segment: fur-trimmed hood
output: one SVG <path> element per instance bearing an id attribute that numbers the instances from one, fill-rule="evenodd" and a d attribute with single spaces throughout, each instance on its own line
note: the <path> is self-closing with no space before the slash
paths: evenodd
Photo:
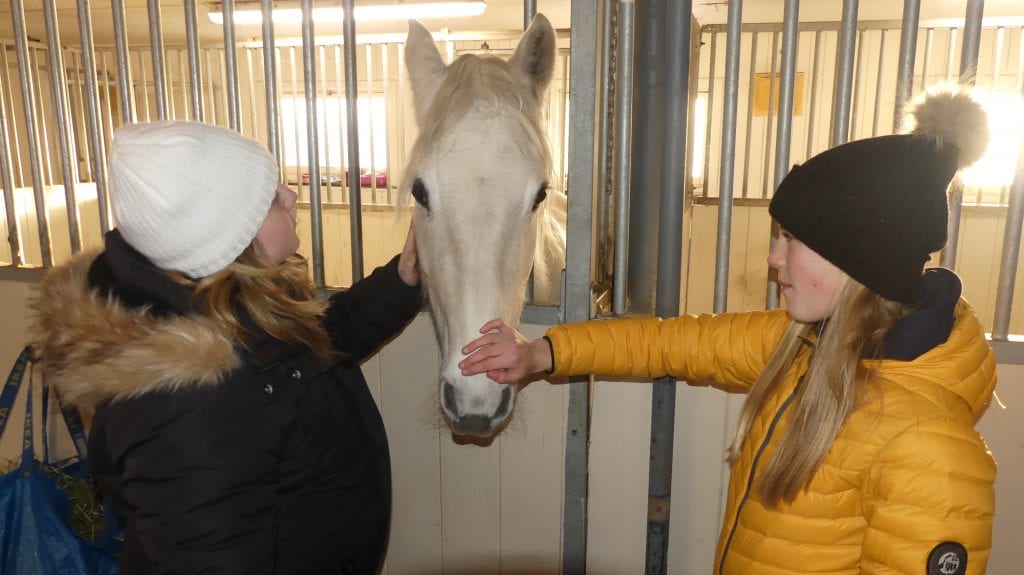
<path id="1" fill-rule="evenodd" d="M 104 401 L 124 399 L 155 391 L 218 384 L 226 374 L 240 365 L 242 360 L 228 331 L 207 318 L 197 315 L 163 317 L 151 314 L 144 308 L 129 308 L 115 297 L 91 288 L 88 277 L 90 267 L 98 256 L 97 252 L 78 255 L 68 263 L 52 269 L 44 278 L 31 303 L 34 319 L 31 335 L 33 349 L 46 383 L 55 387 L 64 403 L 81 407 L 94 406 Z"/>

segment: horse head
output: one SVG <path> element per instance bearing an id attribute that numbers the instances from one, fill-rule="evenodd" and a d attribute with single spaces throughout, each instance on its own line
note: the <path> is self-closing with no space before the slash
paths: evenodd
<path id="1" fill-rule="evenodd" d="M 488 320 L 499 317 L 514 325 L 518 322 L 528 280 L 546 218 L 550 156 L 540 105 L 553 73 L 556 45 L 555 32 L 547 18 L 538 14 L 508 62 L 496 56 L 467 54 L 446 65 L 429 32 L 417 22 L 411 21 L 405 52 L 419 133 L 408 158 L 401 189 L 415 198 L 414 227 L 422 277 L 427 291 L 442 356 L 439 389 L 441 408 L 454 434 L 491 437 L 507 422 L 514 406 L 517 386 L 497 384 L 483 375 L 464 377 L 458 368 L 462 346 L 479 335 L 478 329 Z"/>

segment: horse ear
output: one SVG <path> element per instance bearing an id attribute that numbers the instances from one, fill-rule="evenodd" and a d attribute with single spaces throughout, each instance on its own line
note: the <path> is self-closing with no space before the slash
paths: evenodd
<path id="1" fill-rule="evenodd" d="M 422 126 L 435 95 L 446 78 L 447 72 L 446 65 L 439 52 L 429 31 L 417 21 L 409 19 L 409 29 L 405 49 L 405 61 L 413 92 L 417 122 Z"/>
<path id="2" fill-rule="evenodd" d="M 556 47 L 556 36 L 550 21 L 542 14 L 538 13 L 528 29 L 521 38 L 514 54 L 510 61 L 511 65 L 533 91 L 534 97 L 539 97 L 547 87 L 553 75 Z"/>

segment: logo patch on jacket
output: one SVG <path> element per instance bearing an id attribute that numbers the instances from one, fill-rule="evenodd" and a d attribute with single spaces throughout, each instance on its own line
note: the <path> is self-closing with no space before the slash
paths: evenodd
<path id="1" fill-rule="evenodd" d="M 968 556 L 966 549 L 962 544 L 954 542 L 943 542 L 936 546 L 929 555 L 927 562 L 927 575 L 964 575 L 966 571 Z"/>

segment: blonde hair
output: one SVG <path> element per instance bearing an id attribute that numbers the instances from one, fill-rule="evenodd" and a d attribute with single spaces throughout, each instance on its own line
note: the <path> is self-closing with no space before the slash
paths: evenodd
<path id="1" fill-rule="evenodd" d="M 894 323 L 912 310 L 911 306 L 885 299 L 851 278 L 847 278 L 846 283 L 839 291 L 838 303 L 813 351 L 813 360 L 797 385 L 793 404 L 789 411 L 788 424 L 776 450 L 760 474 L 755 486 L 765 504 L 773 507 L 793 500 L 800 490 L 806 487 L 828 453 L 839 430 L 855 407 L 859 389 L 871 372 L 860 362 L 866 355 L 881 357 L 884 337 Z M 755 417 L 785 378 L 804 342 L 816 345 L 807 337 L 812 325 L 792 321 L 769 360 L 767 366 L 753 386 L 744 405 L 730 451 L 730 461 L 737 461 L 741 446 L 749 434 Z"/>
<path id="2" fill-rule="evenodd" d="M 296 254 L 279 264 L 270 263 L 254 241 L 231 264 L 197 282 L 175 273 L 174 280 L 195 286 L 194 301 L 197 309 L 230 331 L 245 348 L 251 351 L 255 336 L 240 320 L 238 313 L 244 311 L 256 326 L 274 338 L 289 345 L 309 347 L 326 363 L 332 353 L 330 339 L 321 323 L 327 306 L 326 302 L 319 300 L 309 275 L 307 260 Z"/>

